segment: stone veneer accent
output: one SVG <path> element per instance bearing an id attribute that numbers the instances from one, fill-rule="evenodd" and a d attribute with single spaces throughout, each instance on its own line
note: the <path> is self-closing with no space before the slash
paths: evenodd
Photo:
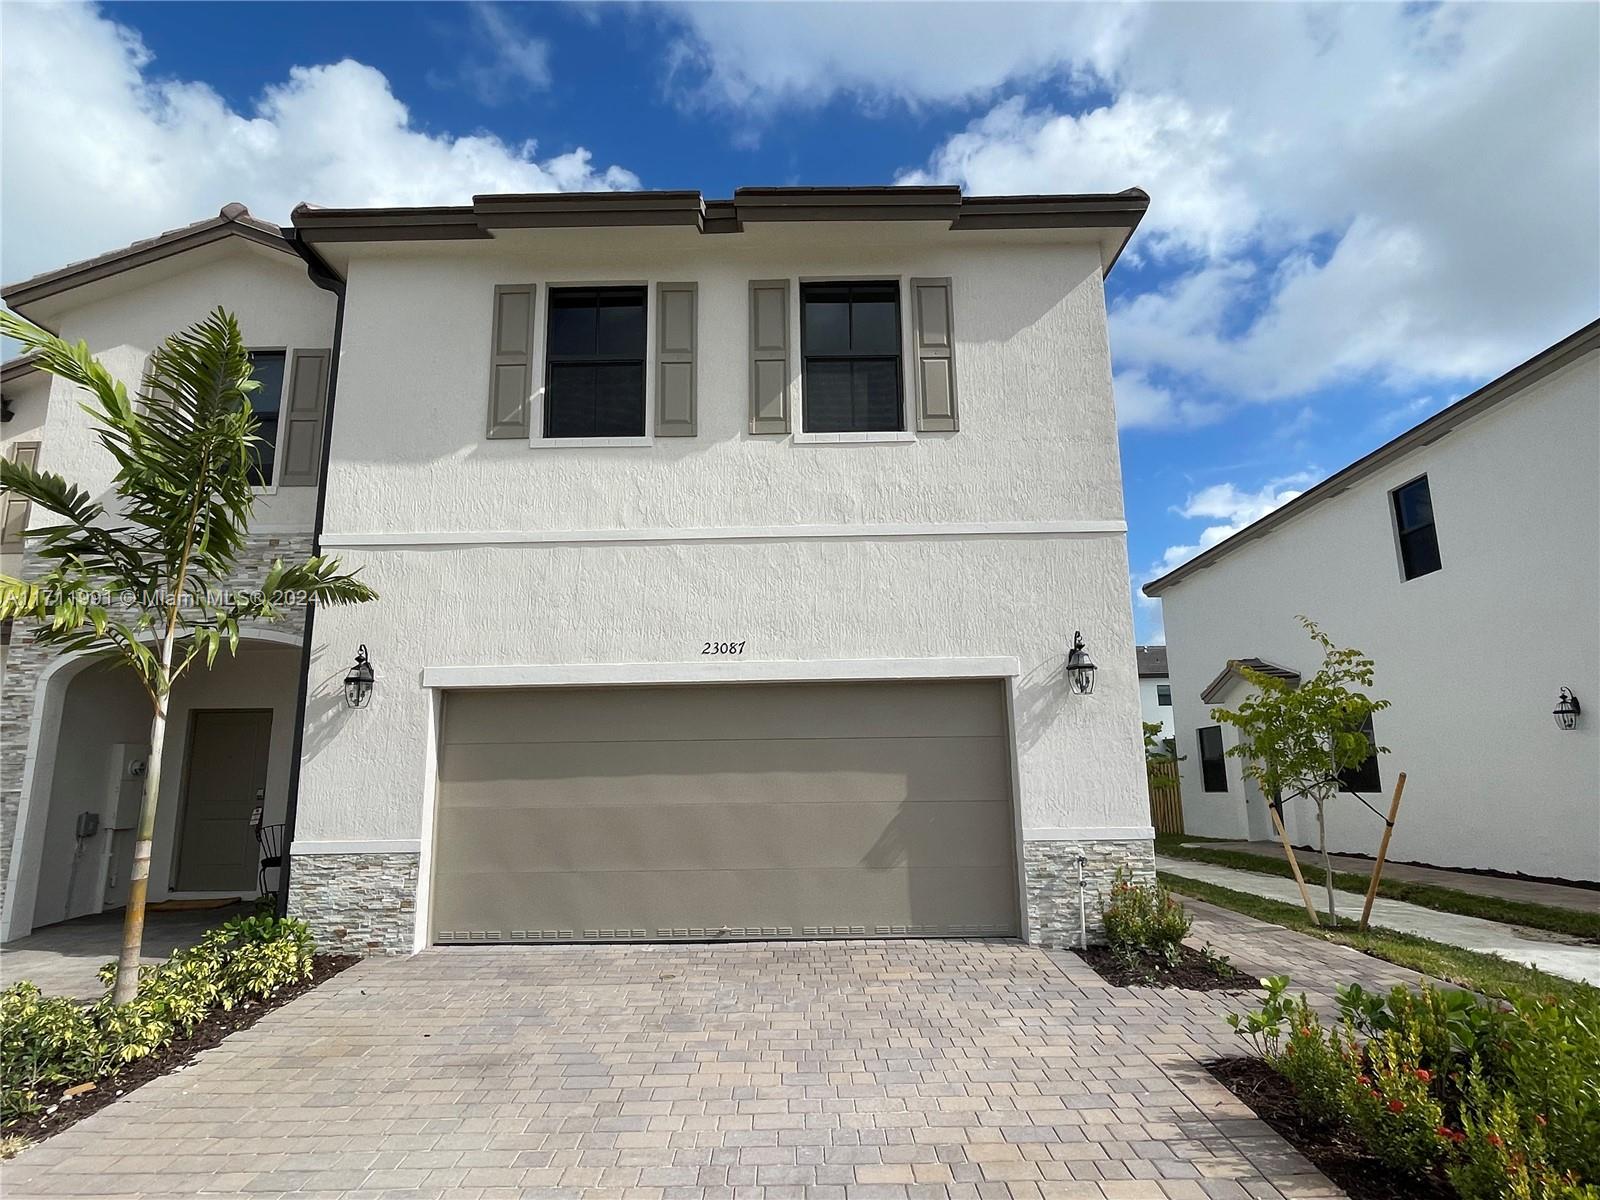
<path id="1" fill-rule="evenodd" d="M 1105 940 L 1101 908 L 1119 869 L 1126 868 L 1137 883 L 1155 882 L 1154 840 L 1140 840 L 1032 841 L 1024 843 L 1024 860 L 1030 941 L 1046 947 L 1079 947 L 1079 893 L 1077 859 L 1080 852 L 1085 856 L 1084 875 L 1088 885 L 1084 890 L 1084 913 L 1089 943 L 1098 944 Z"/>
<path id="2" fill-rule="evenodd" d="M 29 747 L 29 736 L 40 676 L 59 655 L 55 649 L 34 644 L 27 622 L 17 621 L 7 653 L 3 684 L 0 688 L 0 911 L 6 902 L 12 850 Z M 312 538 L 309 532 L 252 535 L 248 538 L 231 583 L 242 588 L 259 587 L 274 559 L 303 559 L 311 554 Z M 283 620 L 261 627 L 296 636 L 304 636 L 304 607 L 288 608 Z M 36 578 L 49 567 L 31 551 L 25 553 L 20 578 Z"/>
<path id="3" fill-rule="evenodd" d="M 299 854 L 293 857 L 290 877 L 289 914 L 309 923 L 321 951 L 361 954 L 407 954 L 413 950 L 419 857 L 418 853 Z"/>

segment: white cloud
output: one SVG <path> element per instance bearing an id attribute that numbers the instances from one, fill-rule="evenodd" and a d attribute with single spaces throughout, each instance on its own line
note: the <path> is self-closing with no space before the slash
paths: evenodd
<path id="1" fill-rule="evenodd" d="M 1596 316 L 1600 295 L 1600 7 L 1590 4 L 1189 5 L 704 5 L 683 10 L 679 55 L 699 101 L 737 108 L 742 120 L 839 98 L 917 108 L 978 100 L 992 106 L 902 178 L 956 182 L 977 193 L 1110 190 L 1143 185 L 1154 199 L 1132 254 L 1178 270 L 1177 278 L 1113 312 L 1113 346 L 1124 378 L 1160 379 L 1168 394 L 1199 402 L 1272 402 L 1367 378 L 1398 388 L 1482 379 L 1514 364 Z M 1185 422 L 1184 406 L 1143 394 L 1131 425 Z M 1020 98 L 1043 78 L 1094 104 Z"/>
<path id="2" fill-rule="evenodd" d="M 1118 423 L 1120 428 L 1186 428 L 1207 424 L 1219 418 L 1222 412 L 1221 406 L 1182 398 L 1169 389 L 1153 383 L 1143 371 L 1135 369 L 1117 373 L 1114 379 L 1114 391 Z"/>
<path id="3" fill-rule="evenodd" d="M 249 112 L 236 110 L 206 84 L 162 77 L 137 35 L 86 5 L 7 4 L 0 8 L 5 132 L 0 158 L 5 180 L 0 206 L 4 232 L 0 271 L 8 282 L 213 214 L 227 201 L 240 200 L 265 219 L 283 221 L 300 199 L 328 205 L 461 203 L 475 192 L 637 188 L 638 178 L 620 166 L 597 168 L 586 148 L 540 159 L 532 140 L 515 146 L 488 134 L 455 136 L 419 130 L 381 72 L 352 60 L 292 68 L 288 78 L 268 88 Z"/>
<path id="4" fill-rule="evenodd" d="M 1306 487 L 1319 477 L 1313 471 L 1302 471 L 1269 482 L 1256 491 L 1247 491 L 1230 482 L 1215 484 L 1189 495 L 1184 504 L 1173 509 L 1177 515 L 1186 519 L 1204 519 L 1217 522 L 1203 527 L 1195 543 L 1167 546 L 1160 562 L 1146 578 L 1152 578 L 1175 568 L 1201 552 L 1214 546 L 1302 494 Z"/>
<path id="5" fill-rule="evenodd" d="M 504 104 L 530 92 L 547 90 L 552 83 L 549 41 L 528 33 L 510 16 L 511 6 L 478 1 L 466 6 L 469 13 L 469 29 L 474 38 L 475 49 L 467 54 L 452 72 L 440 69 L 430 72 L 429 80 L 439 86 L 465 85 L 481 102 L 490 105 Z"/>

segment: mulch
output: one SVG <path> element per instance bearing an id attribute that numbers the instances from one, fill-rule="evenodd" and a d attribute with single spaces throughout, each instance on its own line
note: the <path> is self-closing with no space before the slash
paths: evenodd
<path id="1" fill-rule="evenodd" d="M 1263 1060 L 1250 1057 L 1231 1057 L 1204 1063 L 1211 1074 L 1354 1200 L 1459 1200 L 1459 1192 L 1442 1176 L 1411 1178 L 1397 1174 L 1394 1169 L 1377 1158 L 1347 1131 L 1310 1121 L 1299 1109 L 1292 1084 Z"/>
<path id="2" fill-rule="evenodd" d="M 1146 955 L 1130 965 L 1105 946 L 1076 951 L 1106 982 L 1118 987 L 1149 986 L 1203 991 L 1255 989 L 1261 985 L 1259 979 L 1204 955 L 1188 946 L 1180 946 L 1178 966 L 1170 966 L 1162 959 Z"/>
<path id="3" fill-rule="evenodd" d="M 250 1027 L 268 1013 L 302 995 L 359 961 L 357 956 L 345 954 L 319 954 L 315 956 L 309 978 L 283 987 L 266 997 L 245 999 L 229 1010 L 215 1009 L 192 1032 L 145 1057 L 133 1061 L 113 1076 L 101 1077 L 94 1089 L 66 1099 L 62 1094 L 74 1085 L 59 1085 L 41 1095 L 42 1111 L 0 1124 L 0 1136 L 18 1135 L 33 1143 L 52 1137 L 150 1081 L 189 1065 L 200 1052 L 216 1046 L 231 1034 Z"/>

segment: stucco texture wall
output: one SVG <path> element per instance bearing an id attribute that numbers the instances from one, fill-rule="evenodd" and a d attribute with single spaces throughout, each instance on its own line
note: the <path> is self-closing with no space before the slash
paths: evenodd
<path id="1" fill-rule="evenodd" d="M 1591 354 L 1399 461 L 1177 584 L 1162 596 L 1176 709 L 1186 825 L 1191 832 L 1227 836 L 1269 830 L 1263 814 L 1249 827 L 1238 761 L 1229 759 L 1230 793 L 1202 793 L 1195 727 L 1212 723 L 1199 695 L 1230 658 L 1256 656 L 1309 673 L 1320 659 L 1293 618 L 1309 614 L 1339 644 L 1363 648 L 1378 664 L 1373 693 L 1393 703 L 1375 719 L 1385 794 L 1401 770 L 1409 776 L 1390 854 L 1397 859 L 1591 880 L 1600 878 L 1600 532 L 1600 357 Z M 1390 490 L 1427 473 L 1443 569 L 1407 582 L 1401 578 L 1390 510 Z M 1330 807 L 1329 842 L 1334 850 L 1375 853 L 1383 825 L 1345 796 Z M 1562 685 L 1573 687 L 1587 707 L 1577 730 L 1561 732 L 1550 715 Z M 1314 810 L 1304 801 L 1291 812 L 1291 835 L 1299 842 L 1315 841 Z"/>

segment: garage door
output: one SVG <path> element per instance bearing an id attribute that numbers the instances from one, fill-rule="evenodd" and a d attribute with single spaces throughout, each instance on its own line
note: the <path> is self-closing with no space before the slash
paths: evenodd
<path id="1" fill-rule="evenodd" d="M 695 686 L 459 692 L 444 697 L 431 924 L 440 943 L 796 937 L 960 936 L 1015 934 L 1018 926 L 1006 724 L 1000 683 L 977 681 Z"/>

